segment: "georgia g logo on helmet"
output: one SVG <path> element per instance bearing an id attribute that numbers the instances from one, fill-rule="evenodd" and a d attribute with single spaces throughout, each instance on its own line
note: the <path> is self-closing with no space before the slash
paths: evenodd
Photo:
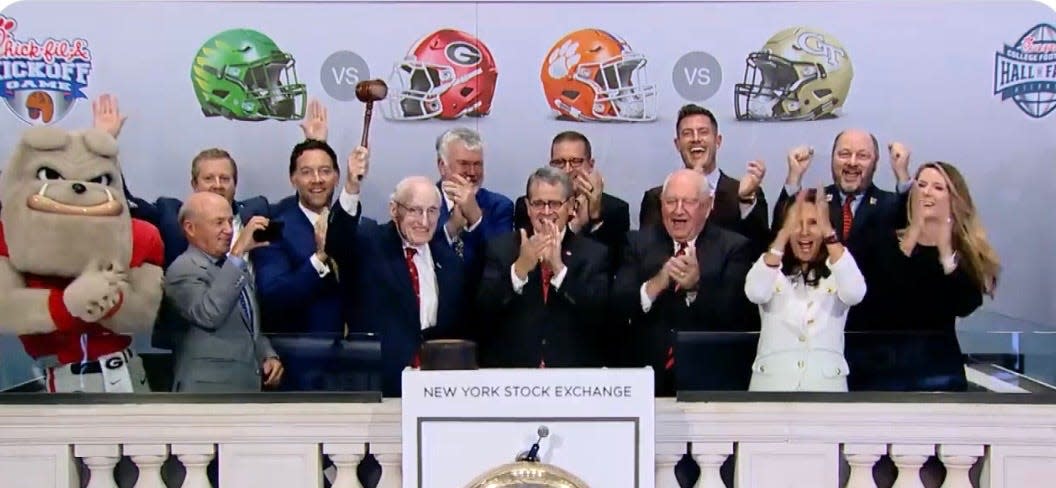
<path id="1" fill-rule="evenodd" d="M 466 42 L 459 41 L 449 44 L 445 50 L 445 55 L 447 59 L 456 64 L 464 66 L 473 66 L 477 64 L 481 61 L 482 57 L 480 50 L 475 46 Z"/>

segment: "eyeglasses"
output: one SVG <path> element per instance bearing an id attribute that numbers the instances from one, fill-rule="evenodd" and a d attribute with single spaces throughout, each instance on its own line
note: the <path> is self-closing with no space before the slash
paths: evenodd
<path id="1" fill-rule="evenodd" d="M 539 211 L 545 209 L 552 211 L 556 211 L 560 209 L 568 200 L 560 200 L 562 201 L 554 200 L 532 200 L 527 203 L 533 210 Z"/>
<path id="2" fill-rule="evenodd" d="M 695 208 L 699 206 L 702 200 L 696 198 L 690 199 L 664 198 L 662 202 L 664 206 L 670 209 L 677 209 L 681 203 L 682 208 L 688 209 L 691 208 Z"/>
<path id="3" fill-rule="evenodd" d="M 397 206 L 405 211 L 409 215 L 416 218 L 421 218 L 424 216 L 428 216 L 429 220 L 434 220 L 438 218 L 440 210 L 439 207 L 430 207 L 426 208 L 418 207 L 410 207 L 397 202 Z"/>
<path id="4" fill-rule="evenodd" d="M 585 164 L 586 160 L 585 158 L 555 158 L 549 162 L 549 166 L 556 168 L 561 169 L 569 166 L 574 169 L 579 169 Z"/>

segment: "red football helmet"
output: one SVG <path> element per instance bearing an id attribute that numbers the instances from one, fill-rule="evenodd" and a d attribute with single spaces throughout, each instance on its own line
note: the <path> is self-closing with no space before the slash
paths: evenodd
<path id="1" fill-rule="evenodd" d="M 441 29 L 424 37 L 414 44 L 403 61 L 396 63 L 389 81 L 390 94 L 386 101 L 386 117 L 395 120 L 418 120 L 436 117 L 443 119 L 454 119 L 464 116 L 484 116 L 490 112 L 497 82 L 497 68 L 492 54 L 480 40 L 469 34 L 455 29 Z"/>

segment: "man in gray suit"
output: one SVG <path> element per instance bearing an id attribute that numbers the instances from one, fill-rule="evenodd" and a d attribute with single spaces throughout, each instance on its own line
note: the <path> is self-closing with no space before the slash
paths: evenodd
<path id="1" fill-rule="evenodd" d="M 283 367 L 267 338 L 260 334 L 260 316 L 251 275 L 246 261 L 249 251 L 268 244 L 254 240 L 254 231 L 266 228 L 269 220 L 259 216 L 251 218 L 232 246 L 232 208 L 222 196 L 208 192 L 198 192 L 189 197 L 179 210 L 178 221 L 190 246 L 168 268 L 165 275 L 165 299 L 185 323 L 184 332 L 174 351 L 175 365 L 174 392 L 237 392 L 260 391 L 262 382 L 265 387 L 274 387 L 280 383 Z"/>

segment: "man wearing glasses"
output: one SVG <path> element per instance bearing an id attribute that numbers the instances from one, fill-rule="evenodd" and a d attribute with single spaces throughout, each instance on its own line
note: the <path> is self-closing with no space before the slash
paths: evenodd
<path id="1" fill-rule="evenodd" d="M 368 150 L 359 145 L 349 157 L 346 180 L 337 202 L 332 208 L 326 236 L 325 253 L 334 260 L 344 276 L 355 272 L 355 279 L 342 278 L 343 292 L 351 296 L 356 314 L 349 323 L 353 332 L 372 332 L 381 336 L 382 392 L 385 397 L 401 397 L 401 372 L 406 366 L 418 367 L 418 348 L 423 341 L 439 338 L 460 337 L 461 314 L 464 310 L 464 270 L 462 261 L 450 246 L 434 238 L 440 213 L 441 191 L 427 177 L 415 176 L 400 180 L 390 198 L 389 210 L 391 221 L 382 225 L 361 217 L 362 211 L 359 199 L 361 180 L 368 171 Z"/>
<path id="2" fill-rule="evenodd" d="M 661 223 L 632 232 L 628 236 L 627 252 L 616 277 L 612 302 L 622 316 L 630 320 L 638 357 L 642 358 L 642 365 L 651 365 L 654 371 L 657 396 L 670 396 L 675 392 L 673 330 L 727 331 L 758 330 L 758 314 L 744 294 L 745 277 L 755 257 L 746 238 L 716 225 L 709 217 L 714 201 L 705 175 L 691 169 L 680 169 L 668 176 L 661 188 L 660 201 Z"/>
<path id="3" fill-rule="evenodd" d="M 476 303 L 482 315 L 492 319 L 480 338 L 481 366 L 488 367 L 521 368 L 566 367 L 601 367 L 604 363 L 602 339 L 610 273 L 606 248 L 601 244 L 571 232 L 567 225 L 572 212 L 574 188 L 571 179 L 563 170 L 544 166 L 536 170 L 528 179 L 525 198 L 530 226 L 513 231 L 488 242 L 484 272 Z"/>
<path id="4" fill-rule="evenodd" d="M 568 227 L 575 234 L 590 238 L 602 244 L 607 248 L 610 260 L 610 269 L 615 269 L 622 251 L 629 225 L 629 206 L 624 200 L 603 192 L 604 182 L 601 174 L 595 167 L 595 161 L 592 157 L 591 144 L 585 135 L 575 131 L 566 131 L 556 135 L 552 141 L 549 166 L 567 173 L 573 185 L 573 190 Z M 519 197 L 515 205 L 514 225 L 519 229 L 528 229 L 531 225 L 524 197 Z"/>

